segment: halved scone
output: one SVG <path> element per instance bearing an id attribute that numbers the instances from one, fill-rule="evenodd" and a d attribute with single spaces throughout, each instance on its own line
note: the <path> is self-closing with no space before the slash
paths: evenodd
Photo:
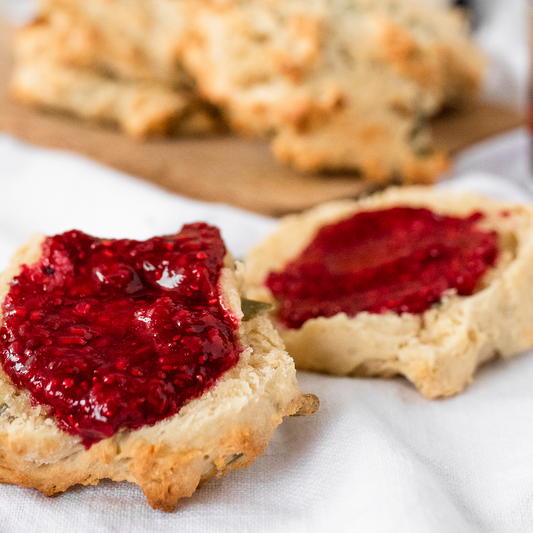
<path id="1" fill-rule="evenodd" d="M 0 391 L 0 482 L 36 488 L 50 497 L 75 484 L 96 484 L 102 478 L 139 484 L 153 508 L 172 512 L 179 498 L 191 495 L 201 483 L 252 463 L 262 452 L 284 416 L 313 412 L 315 399 L 302 395 L 296 383 L 294 364 L 266 316 L 242 317 L 239 283 L 241 273 L 228 256 L 217 229 L 205 224 L 192 224 L 175 235 L 142 242 L 95 239 L 76 231 L 53 237 L 35 236 L 16 253 L 9 268 L 0 277 L 2 308 Z"/>
<path id="2" fill-rule="evenodd" d="M 326 204 L 301 215 L 287 217 L 273 234 L 251 252 L 245 261 L 248 296 L 277 304 L 272 317 L 298 368 L 340 375 L 389 377 L 399 374 L 406 376 L 425 395 L 431 398 L 459 393 L 471 379 L 477 366 L 495 356 L 508 357 L 533 345 L 533 210 L 530 206 L 492 200 L 471 194 L 412 187 L 387 191 L 362 200 Z M 337 260 L 337 293 L 329 295 L 322 290 L 320 303 L 312 295 L 327 283 L 316 275 L 316 264 L 326 261 L 335 262 L 335 257 L 320 256 L 314 266 L 304 265 L 304 274 L 290 282 L 300 285 L 293 299 L 275 296 L 271 289 L 303 257 L 321 234 L 334 240 L 337 226 L 359 219 L 366 217 L 367 229 L 374 237 L 365 241 L 366 232 L 345 233 L 346 243 L 339 241 L 338 248 L 346 253 L 341 259 L 349 268 L 345 273 Z M 364 242 L 367 248 L 356 248 L 358 265 L 350 279 L 350 245 Z M 404 215 L 412 220 L 404 227 L 396 221 Z M 451 233 L 450 239 L 440 241 L 433 235 Z M 336 298 L 348 303 L 335 312 Z M 306 298 L 316 307 L 302 309 Z M 295 307 L 300 315 L 290 317 Z M 432 268 L 437 277 L 428 276 Z"/>

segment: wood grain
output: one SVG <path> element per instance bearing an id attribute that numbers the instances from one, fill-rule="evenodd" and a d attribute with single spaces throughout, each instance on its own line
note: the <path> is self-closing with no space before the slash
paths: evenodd
<path id="1" fill-rule="evenodd" d="M 227 136 L 181 139 L 159 139 L 140 143 L 114 130 L 82 122 L 66 116 L 42 112 L 10 100 L 8 88 L 12 60 L 9 51 L 12 28 L 0 18 L 0 130 L 23 140 L 42 147 L 67 150 L 89 157 L 109 166 L 147 180 L 171 191 L 197 199 L 231 204 L 264 214 L 276 216 L 302 210 L 328 200 L 358 196 L 372 192 L 376 187 L 352 175 L 319 175 L 299 173 L 276 162 L 271 154 L 266 142 Z M 433 125 L 438 144 L 454 152 L 474 142 L 514 127 L 523 122 L 523 118 L 511 110 L 484 104 L 460 113 L 449 113 L 437 119 Z"/>

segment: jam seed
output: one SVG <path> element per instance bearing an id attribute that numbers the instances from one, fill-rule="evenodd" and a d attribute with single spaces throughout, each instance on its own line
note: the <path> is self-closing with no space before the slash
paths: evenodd
<path id="1" fill-rule="evenodd" d="M 75 306 L 74 311 L 78 314 L 83 315 L 88 313 L 90 309 L 90 304 L 86 303 L 80 303 Z"/>
<path id="2" fill-rule="evenodd" d="M 85 345 L 87 342 L 84 338 L 80 337 L 70 336 L 66 336 L 64 337 L 60 337 L 59 340 L 60 344 L 65 345 Z"/>
<path id="3" fill-rule="evenodd" d="M 86 330 L 82 328 L 78 327 L 70 327 L 69 330 L 70 333 L 74 335 L 83 336 L 86 334 Z"/>

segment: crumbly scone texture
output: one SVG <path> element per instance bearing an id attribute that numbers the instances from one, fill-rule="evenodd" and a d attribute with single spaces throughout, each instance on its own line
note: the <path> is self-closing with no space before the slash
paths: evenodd
<path id="1" fill-rule="evenodd" d="M 280 271 L 310 243 L 320 227 L 349 217 L 357 212 L 382 209 L 397 206 L 426 207 L 437 213 L 464 217 L 479 210 L 485 214 L 481 225 L 498 233 L 499 259 L 480 281 L 475 293 L 470 296 L 446 295 L 441 303 L 420 315 L 405 313 L 399 315 L 391 312 L 380 314 L 362 312 L 353 317 L 340 313 L 330 318 L 309 319 L 300 329 L 288 329 L 274 320 L 298 368 L 339 375 L 389 377 L 399 374 L 404 375 L 427 397 L 432 398 L 457 394 L 470 382 L 477 367 L 494 356 L 509 357 L 533 345 L 533 212 L 532 206 L 497 201 L 467 193 L 434 190 L 423 187 L 410 187 L 402 189 L 392 189 L 356 202 L 350 201 L 325 204 L 301 215 L 288 217 L 282 221 L 275 233 L 250 252 L 245 262 L 248 297 L 274 302 L 273 296 L 264 284 L 269 272 Z"/>
<path id="2" fill-rule="evenodd" d="M 433 146 L 426 122 L 444 106 L 470 99 L 478 90 L 484 61 L 468 35 L 466 22 L 461 13 L 425 0 L 249 0 L 198 0 L 194 5 L 192 35 L 184 49 L 184 64 L 195 78 L 201 93 L 226 111 L 232 126 L 246 134 L 273 135 L 272 145 L 275 155 L 281 160 L 303 170 L 353 170 L 374 181 L 430 182 L 447 166 L 447 157 Z"/>
<path id="3" fill-rule="evenodd" d="M 213 107 L 200 100 L 194 90 L 184 82 L 175 86 L 163 83 L 155 79 L 119 77 L 95 56 L 78 54 L 91 49 L 95 36 L 81 28 L 68 26 L 59 16 L 52 19 L 41 18 L 19 30 L 15 40 L 15 49 L 16 62 L 11 81 L 11 91 L 17 99 L 24 102 L 73 114 L 85 119 L 117 125 L 128 134 L 135 137 L 172 134 L 189 135 L 212 133 L 224 127 Z"/>
<path id="4" fill-rule="evenodd" d="M 153 508 L 171 512 L 180 498 L 192 495 L 199 485 L 211 478 L 223 476 L 230 470 L 248 466 L 261 454 L 284 416 L 309 413 L 317 408 L 312 401 L 302 394 L 296 382 L 294 363 L 285 350 L 282 342 L 267 317 L 258 316 L 248 321 L 242 321 L 238 334 L 244 347 L 239 363 L 222 377 L 216 385 L 201 396 L 188 402 L 177 415 L 135 431 L 122 430 L 110 438 L 102 440 L 86 450 L 78 438 L 59 429 L 45 407 L 32 405 L 27 391 L 17 389 L 0 367 L 0 482 L 35 488 L 50 497 L 76 484 L 97 484 L 100 479 L 107 478 L 117 481 L 127 480 L 140 486 Z M 10 280 L 18 274 L 21 264 L 31 264 L 39 259 L 43 236 L 35 236 L 17 252 L 8 268 L 0 277 L 0 301 L 8 293 Z M 239 286 L 242 268 L 238 266 L 236 270 L 227 267 L 223 269 L 220 282 L 226 306 L 241 318 Z"/>
<path id="5" fill-rule="evenodd" d="M 64 44 L 60 51 L 63 60 L 70 65 L 104 69 L 120 78 L 158 82 L 179 89 L 194 87 L 194 81 L 181 65 L 180 59 L 187 32 L 188 21 L 184 2 L 179 0 L 41 0 L 38 2 L 40 15 L 45 17 L 56 30 L 56 38 Z"/>

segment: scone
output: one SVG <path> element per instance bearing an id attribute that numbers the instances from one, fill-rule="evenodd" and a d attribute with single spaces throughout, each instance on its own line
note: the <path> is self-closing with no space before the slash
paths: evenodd
<path id="1" fill-rule="evenodd" d="M 426 396 L 432 398 L 458 393 L 471 381 L 475 370 L 480 364 L 496 356 L 508 357 L 533 346 L 533 210 L 531 206 L 496 201 L 466 193 L 437 191 L 430 188 L 413 187 L 402 189 L 392 189 L 362 200 L 326 204 L 301 215 L 287 217 L 273 234 L 251 252 L 245 262 L 248 297 L 273 302 L 276 306 L 273 318 L 298 368 L 340 375 L 390 377 L 402 373 Z"/>
<path id="2" fill-rule="evenodd" d="M 181 65 L 182 50 L 187 38 L 190 19 L 186 11 L 187 2 L 183 0 L 38 0 L 39 14 L 47 19 L 69 43 L 68 49 L 63 52 L 73 64 L 87 66 L 96 64 L 104 67 L 121 78 L 154 81 L 176 88 L 190 87 L 194 86 L 194 81 Z"/>
<path id="3" fill-rule="evenodd" d="M 217 110 L 197 96 L 190 78 L 177 71 L 172 85 L 164 83 L 153 76 L 126 77 L 116 70 L 106 57 L 113 58 L 113 54 L 107 54 L 106 46 L 95 47 L 99 42 L 99 37 L 81 27 L 71 26 L 57 15 L 51 19 L 41 18 L 19 30 L 16 36 L 14 48 L 16 60 L 11 82 L 11 91 L 18 100 L 43 107 L 62 111 L 88 120 L 114 124 L 133 137 L 174 134 L 179 135 L 196 135 L 222 131 L 225 127 Z M 136 57 L 135 51 L 123 46 L 126 55 L 130 52 Z"/>
<path id="4" fill-rule="evenodd" d="M 292 0 L 284 2 L 277 0 L 201 0 L 195 3 L 191 37 L 184 48 L 183 62 L 195 79 L 202 95 L 225 110 L 233 127 L 247 135 L 271 135 L 273 152 L 279 160 L 306 171 L 357 170 L 364 178 L 375 181 L 429 182 L 446 167 L 447 157 L 433 146 L 427 126 L 427 120 L 445 106 L 468 100 L 478 91 L 484 60 L 467 35 L 467 25 L 462 14 L 426 0 L 379 1 L 373 0 Z"/>
<path id="5" fill-rule="evenodd" d="M 52 237 L 36 236 L 20 249 L 0 279 L 2 306 L 0 392 L 0 482 L 33 487 L 51 497 L 75 484 L 97 484 L 101 478 L 134 482 L 142 488 L 152 508 L 172 511 L 181 497 L 190 496 L 203 481 L 251 464 L 262 452 L 284 416 L 313 412 L 317 407 L 316 398 L 301 393 L 296 382 L 294 364 L 266 316 L 242 316 L 240 289 L 240 267 L 232 265 L 217 228 L 200 223 L 185 226 L 178 234 L 144 241 L 102 240 L 74 231 Z"/>
<path id="6" fill-rule="evenodd" d="M 428 0 L 287 0 L 251 0 L 245 3 L 234 0 L 39 0 L 41 44 L 39 55 L 25 53 L 37 36 L 35 27 L 24 29 L 15 44 L 16 66 L 13 85 L 15 97 L 87 118 L 112 121 L 129 134 L 143 136 L 158 133 L 217 131 L 229 121 L 233 130 L 244 135 L 270 139 L 275 158 L 300 170 L 346 172 L 377 182 L 423 183 L 432 181 L 448 166 L 448 156 L 433 145 L 428 126 L 429 119 L 444 107 L 458 105 L 477 96 L 485 60 L 470 39 L 464 14 Z M 42 89 L 36 81 L 42 78 Z"/>

